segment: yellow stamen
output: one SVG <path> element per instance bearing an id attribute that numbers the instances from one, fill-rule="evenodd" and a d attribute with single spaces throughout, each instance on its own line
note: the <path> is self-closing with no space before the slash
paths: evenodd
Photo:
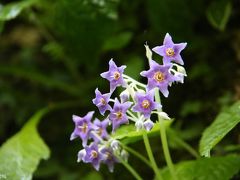
<path id="1" fill-rule="evenodd" d="M 117 71 L 113 73 L 115 74 L 113 76 L 115 80 L 118 80 L 120 78 L 121 74 Z"/>
<path id="2" fill-rule="evenodd" d="M 142 107 L 146 109 L 149 108 L 150 104 L 151 103 L 147 100 L 143 100 L 141 106 L 142 104 Z"/>
<path id="3" fill-rule="evenodd" d="M 100 128 L 97 130 L 97 133 L 100 137 L 102 134 L 103 130 L 104 129 Z"/>
<path id="4" fill-rule="evenodd" d="M 98 152 L 94 150 L 92 150 L 91 153 L 91 157 L 96 158 L 98 157 Z"/>
<path id="5" fill-rule="evenodd" d="M 108 160 L 111 160 L 112 158 L 112 157 L 111 153 L 107 152 L 104 154 L 106 155 Z"/>
<path id="6" fill-rule="evenodd" d="M 157 71 L 154 75 L 153 79 L 154 78 L 157 82 L 162 82 L 164 79 L 165 78 L 163 73 L 159 71 Z"/>
<path id="7" fill-rule="evenodd" d="M 116 115 L 116 117 L 118 120 L 122 118 L 122 113 L 123 112 L 119 111 L 115 113 Z"/>
<path id="8" fill-rule="evenodd" d="M 87 123 L 85 123 L 81 126 L 78 126 L 79 129 L 84 133 L 86 133 L 88 129 L 88 127 Z"/>
<path id="9" fill-rule="evenodd" d="M 100 101 L 102 105 L 106 105 L 106 102 L 104 98 L 101 98 Z"/>
<path id="10" fill-rule="evenodd" d="M 166 51 L 166 55 L 170 57 L 174 56 L 175 54 L 174 50 L 172 49 L 174 48 L 167 48 Z"/>

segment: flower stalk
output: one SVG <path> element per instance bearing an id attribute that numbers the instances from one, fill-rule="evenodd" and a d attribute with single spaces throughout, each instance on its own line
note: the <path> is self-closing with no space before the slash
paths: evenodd
<path id="1" fill-rule="evenodd" d="M 143 135 L 144 145 L 145 143 L 145 148 L 146 148 L 149 159 L 152 165 L 152 167 L 158 180 L 163 180 L 162 175 L 161 177 L 160 170 L 158 168 L 153 155 L 149 141 L 146 131 L 145 131 Z"/>

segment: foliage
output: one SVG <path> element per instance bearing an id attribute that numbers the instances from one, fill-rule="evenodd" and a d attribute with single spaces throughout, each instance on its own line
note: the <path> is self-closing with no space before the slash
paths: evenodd
<path id="1" fill-rule="evenodd" d="M 231 2 L 222 0 L 220 1 L 212 2 L 207 10 L 207 17 L 209 21 L 212 25 L 213 26 L 218 29 L 222 31 L 225 29 L 226 25 L 231 14 L 232 7 Z"/>
<path id="2" fill-rule="evenodd" d="M 3 175 L 8 179 L 32 179 L 32 174 L 36 169 L 41 159 L 48 159 L 50 155 L 50 151 L 47 145 L 43 141 L 39 135 L 37 131 L 37 124 L 41 117 L 46 113 L 48 109 L 42 109 L 35 114 L 27 123 L 22 129 L 22 130 L 9 139 L 1 146 L 0 151 L 0 159 L 1 163 L 0 168 L 1 175 Z"/>
<path id="3" fill-rule="evenodd" d="M 13 19 L 17 17 L 21 12 L 22 11 L 27 8 L 34 4 L 35 2 L 36 4 L 36 0 L 25 0 L 27 1 L 23 1 L 14 3 L 10 3 L 1 8 L 0 15 L 0 21 L 5 21 Z"/>
<path id="4" fill-rule="evenodd" d="M 209 159 L 205 158 L 200 159 L 193 161 L 187 161 L 176 164 L 175 169 L 179 179 L 182 180 L 190 180 L 194 179 L 199 180 L 216 180 L 214 179 L 223 180 L 227 180 L 233 177 L 240 169 L 240 157 L 236 155 L 227 155 L 229 156 L 218 157 L 214 157 Z M 163 175 L 164 179 L 171 179 L 168 169 L 164 169 L 163 171 Z"/>
<path id="5" fill-rule="evenodd" d="M 112 138 L 119 139 L 117 140 L 122 140 L 123 143 L 127 144 L 135 142 L 141 140 L 143 135 L 145 131 L 144 130 L 136 131 L 136 127 L 134 125 L 130 125 L 128 126 L 124 126 L 119 128 L 112 136 Z M 156 136 L 159 132 L 160 128 L 160 124 L 158 123 L 156 123 L 150 132 L 146 133 L 150 136 Z M 172 121 L 166 121 L 165 120 L 164 125 L 167 129 L 170 126 L 171 122 Z"/>
<path id="6" fill-rule="evenodd" d="M 186 50 L 183 55 L 188 76 L 183 86 L 173 86 L 170 91 L 170 97 L 161 99 L 166 113 L 175 118 L 174 123 L 165 122 L 170 149 L 175 166 L 176 174 L 183 179 L 239 179 L 239 161 L 239 105 L 240 91 L 239 64 L 240 30 L 239 25 L 240 10 L 238 1 L 228 0 L 195 1 L 187 0 L 151 0 L 147 1 L 107 0 L 45 0 L 41 1 L 33 0 L 24 0 L 20 1 L 0 1 L 0 113 L 0 142 L 4 142 L 0 149 L 0 175 L 5 174 L 12 179 L 17 179 L 21 176 L 38 179 L 132 179 L 131 175 L 120 165 L 115 167 L 114 173 L 108 173 L 106 167 L 102 167 L 97 175 L 91 167 L 76 163 L 75 155 L 79 150 L 81 142 L 75 141 L 73 147 L 68 140 L 73 128 L 71 118 L 72 114 L 84 115 L 88 109 L 94 109 L 91 103 L 96 85 L 103 89 L 107 89 L 106 82 L 99 79 L 99 74 L 105 70 L 109 59 L 113 58 L 119 64 L 124 64 L 128 66 L 126 74 L 134 78 L 139 78 L 139 72 L 143 69 L 147 69 L 144 46 L 146 42 L 151 48 L 162 43 L 163 35 L 168 32 L 179 42 L 185 39 L 188 44 Z M 136 132 L 133 125 L 121 128 L 112 137 L 119 139 L 124 146 L 132 148 L 144 156 L 146 155 L 142 142 L 143 131 Z M 163 167 L 162 173 L 165 179 L 171 179 L 161 152 L 161 144 L 159 138 L 159 123 L 152 131 L 148 133 L 153 152 L 159 166 Z M 62 110 L 51 114 L 46 121 L 41 122 L 37 132 L 37 122 L 46 111 L 41 109 L 57 102 L 66 100 L 81 102 L 66 109 L 67 103 L 63 103 Z M 142 176 L 144 180 L 154 178 L 152 172 L 138 159 L 130 156 L 129 162 Z M 48 144 L 51 151 L 51 157 L 46 161 L 39 160 L 49 158 L 49 150 L 42 138 Z M 195 149 L 199 149 L 200 155 L 210 158 L 200 158 Z M 30 120 L 26 121 L 34 112 L 38 112 Z M 22 164 L 17 164 L 18 159 L 23 159 Z"/>
<path id="7" fill-rule="evenodd" d="M 204 132 L 202 137 L 200 141 L 200 154 L 203 156 L 209 157 L 210 155 L 210 150 L 228 133 L 240 122 L 240 103 L 239 101 L 237 102 L 229 108 L 220 113 L 214 121 Z"/>

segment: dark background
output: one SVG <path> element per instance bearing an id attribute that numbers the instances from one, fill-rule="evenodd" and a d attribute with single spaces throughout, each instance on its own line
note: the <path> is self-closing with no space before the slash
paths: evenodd
<path id="1" fill-rule="evenodd" d="M 163 108 L 170 116 L 175 118 L 173 126 L 196 150 L 202 132 L 213 120 L 220 111 L 240 98 L 240 1 L 212 0 L 170 0 L 131 0 L 42 0 L 24 9 L 18 17 L 9 21 L 0 21 L 0 140 L 1 144 L 7 139 L 20 130 L 24 123 L 38 110 L 52 103 L 68 101 L 77 101 L 77 106 L 51 113 L 40 122 L 39 127 L 40 134 L 51 149 L 51 156 L 49 160 L 42 162 L 34 175 L 34 179 L 84 179 L 132 179 L 131 175 L 120 165 L 116 165 L 114 173 L 109 173 L 105 165 L 101 168 L 99 174 L 95 174 L 91 165 L 76 162 L 77 153 L 81 148 L 81 142 L 77 140 L 70 142 L 69 138 L 74 126 L 71 119 L 72 114 L 84 115 L 91 110 L 98 110 L 92 104 L 92 100 L 95 96 L 94 91 L 97 86 L 103 92 L 108 92 L 109 87 L 108 82 L 100 78 L 100 73 L 107 70 L 109 59 L 114 58 L 118 65 L 127 64 L 126 74 L 144 82 L 139 76 L 139 72 L 148 68 L 143 45 L 147 42 L 150 47 L 161 45 L 164 37 L 167 32 L 171 34 L 175 43 L 182 42 L 188 42 L 187 47 L 182 53 L 188 76 L 183 84 L 173 85 L 170 89 L 170 97 L 162 99 Z M 227 145 L 240 143 L 239 133 L 236 127 L 215 149 L 214 154 L 224 154 L 223 147 Z M 152 178 L 154 173 L 131 155 L 129 161 L 145 178 Z M 171 148 L 173 161 L 187 160 L 192 158 L 188 153 L 173 144 Z M 151 138 L 152 149 L 156 157 L 162 159 L 161 166 L 164 162 L 158 138 Z M 142 141 L 130 145 L 145 155 Z M 14 1 L 0 1 L 3 5 Z"/>

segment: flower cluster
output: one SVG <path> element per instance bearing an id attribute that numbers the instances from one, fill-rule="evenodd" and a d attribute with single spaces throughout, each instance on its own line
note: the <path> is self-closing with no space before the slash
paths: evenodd
<path id="1" fill-rule="evenodd" d="M 172 85 L 172 83 L 177 82 L 183 83 L 184 77 L 186 74 L 183 63 L 180 53 L 186 46 L 186 43 L 174 44 L 170 35 L 167 33 L 164 39 L 163 45 L 153 48 L 153 51 L 163 57 L 163 64 L 158 63 L 152 59 L 152 52 L 146 44 L 146 53 L 150 66 L 149 70 L 141 72 L 140 75 L 148 79 L 147 85 L 143 84 L 124 74 L 124 70 L 127 66 L 120 66 L 118 67 L 112 59 L 109 62 L 109 70 L 100 75 L 111 83 L 109 92 L 104 94 L 99 91 L 97 87 L 95 91 L 95 97 L 92 101 L 97 107 L 101 115 L 104 117 L 102 121 L 96 118 L 92 123 L 94 112 L 92 111 L 82 118 L 73 114 L 73 120 L 75 124 L 75 128 L 70 139 L 72 140 L 78 137 L 82 140 L 83 149 L 78 152 L 78 162 L 82 161 L 86 163 L 91 163 L 96 170 L 99 170 L 101 162 L 107 164 L 111 173 L 113 170 L 114 163 L 119 162 L 119 158 L 127 160 L 128 155 L 126 151 L 120 147 L 120 143 L 110 135 L 107 130 L 108 126 L 111 126 L 113 134 L 122 124 L 129 124 L 131 120 L 134 122 L 137 131 L 142 129 L 149 131 L 153 128 L 154 123 L 151 119 L 151 114 L 156 113 L 163 119 L 170 119 L 166 113 L 162 111 L 162 105 L 155 100 L 155 95 L 158 90 L 167 98 L 169 94 L 168 87 Z M 114 98 L 112 96 L 115 89 L 120 86 L 124 89 L 119 96 Z"/>

